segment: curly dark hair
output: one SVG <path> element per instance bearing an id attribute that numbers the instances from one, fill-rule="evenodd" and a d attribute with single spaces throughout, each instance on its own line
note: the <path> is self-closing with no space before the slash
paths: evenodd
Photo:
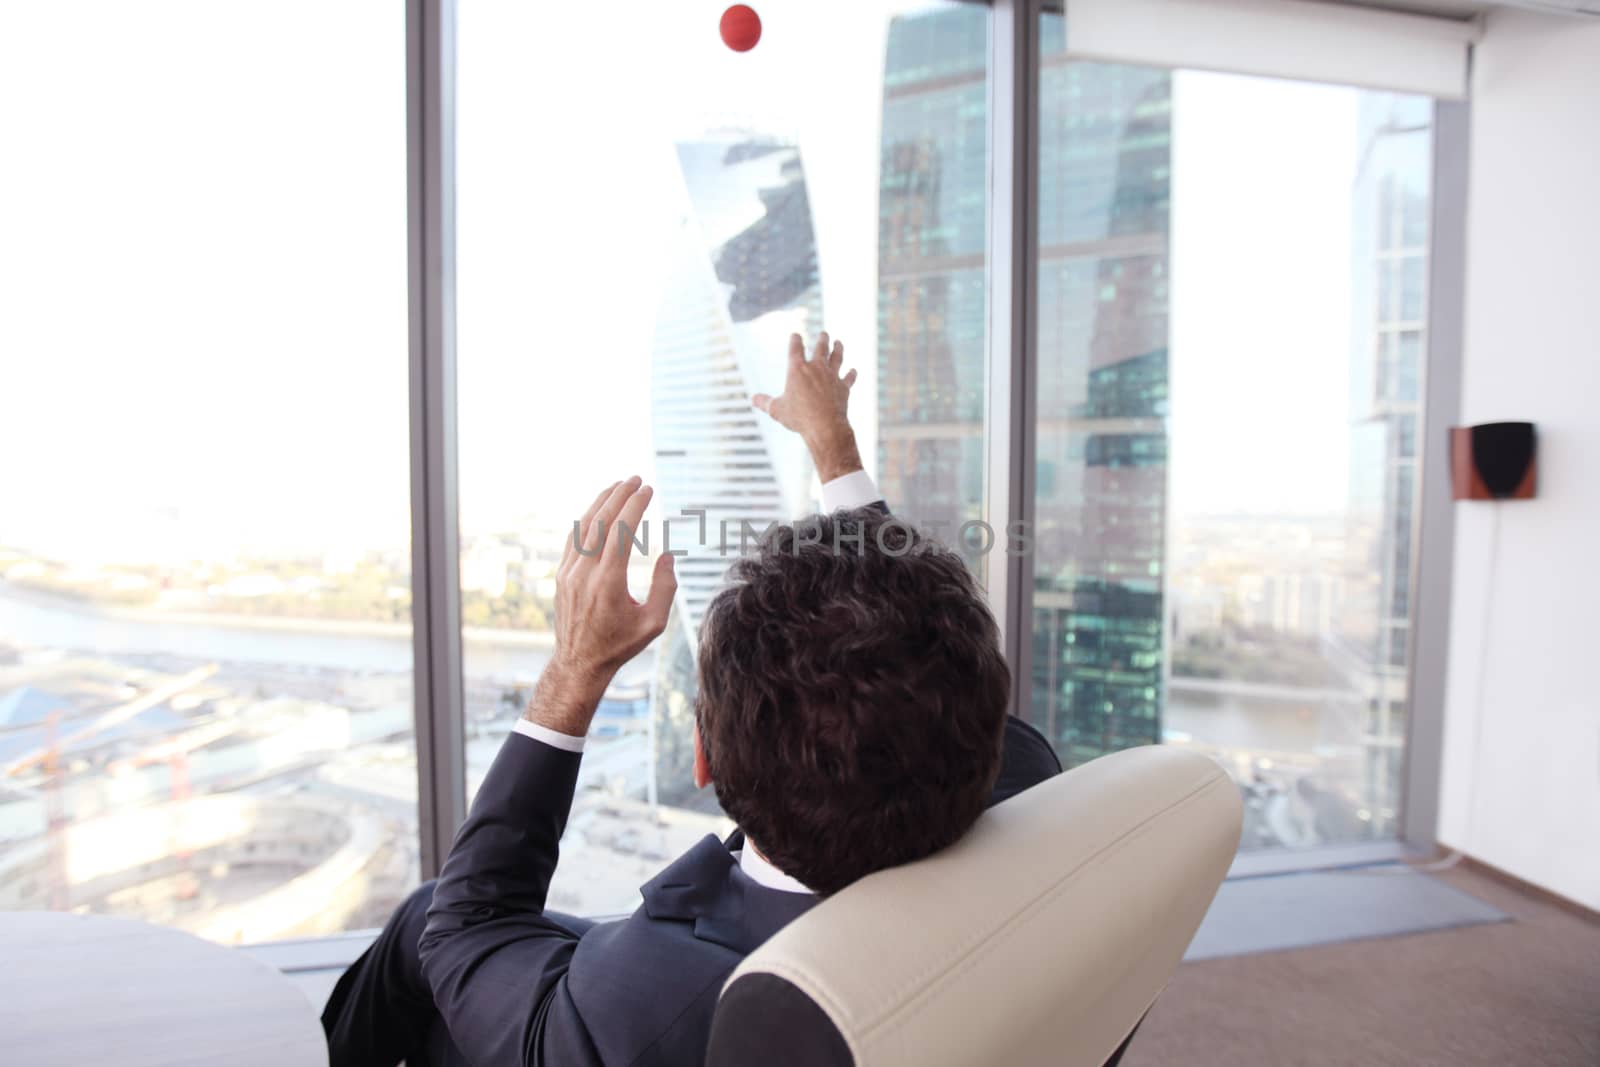
<path id="1" fill-rule="evenodd" d="M 822 515 L 768 530 L 756 554 L 740 558 L 730 569 L 730 583 L 710 603 L 702 627 L 696 716 L 700 739 L 720 803 L 770 862 L 820 894 L 831 894 L 873 871 L 923 858 L 956 841 L 982 812 L 999 768 L 1010 681 L 993 617 L 962 559 L 879 508 Z"/>

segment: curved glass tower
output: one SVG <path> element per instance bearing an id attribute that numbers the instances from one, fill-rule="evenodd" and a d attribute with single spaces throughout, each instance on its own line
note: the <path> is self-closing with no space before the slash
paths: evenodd
<path id="1" fill-rule="evenodd" d="M 679 587 L 672 620 L 659 648 L 653 705 L 659 801 L 676 806 L 712 807 L 715 798 L 692 790 L 690 733 L 695 687 L 694 650 L 700 622 L 732 559 L 770 525 L 814 510 L 811 464 L 799 439 L 750 407 L 752 391 L 780 392 L 789 334 L 813 335 L 821 327 L 821 300 L 812 214 L 798 147 L 739 131 L 677 146 L 683 182 L 680 213 L 665 264 L 667 278 L 657 319 L 652 366 L 652 413 L 657 489 L 671 548 L 689 553 L 676 562 Z"/>

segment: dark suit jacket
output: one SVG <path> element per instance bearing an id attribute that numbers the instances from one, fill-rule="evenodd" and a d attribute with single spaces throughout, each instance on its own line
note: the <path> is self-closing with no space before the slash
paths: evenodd
<path id="1" fill-rule="evenodd" d="M 478 1067 L 532 1064 L 560 1067 L 701 1064 L 721 986 L 740 961 L 782 927 L 812 906 L 818 898 L 765 888 L 744 875 L 728 844 L 709 835 L 642 888 L 643 905 L 627 919 L 595 926 L 579 936 L 544 915 L 546 896 L 576 785 L 580 756 L 516 734 L 509 737 L 485 779 L 439 877 L 420 947 L 423 971 L 454 1044 Z M 1003 764 L 991 805 L 1061 770 L 1044 737 L 1018 719 L 1007 723 Z"/>

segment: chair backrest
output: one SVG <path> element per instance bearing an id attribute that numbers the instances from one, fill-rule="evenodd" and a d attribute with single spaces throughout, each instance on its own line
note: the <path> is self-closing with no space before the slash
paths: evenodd
<path id="1" fill-rule="evenodd" d="M 1057 776 L 986 812 L 959 843 L 923 861 L 875 873 L 821 903 L 774 936 L 736 969 L 723 991 L 713 1025 L 707 1067 L 804 1065 L 808 1067 L 1101 1065 L 1118 1049 L 1173 974 L 1229 867 L 1239 841 L 1242 807 L 1237 787 L 1212 759 L 1176 748 L 1146 747 L 1108 755 Z"/>

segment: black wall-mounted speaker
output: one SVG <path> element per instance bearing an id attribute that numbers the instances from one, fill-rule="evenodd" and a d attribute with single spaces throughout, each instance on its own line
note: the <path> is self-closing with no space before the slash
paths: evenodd
<path id="1" fill-rule="evenodd" d="M 1450 432 L 1453 494 L 1456 500 L 1531 499 L 1536 495 L 1537 469 L 1537 432 L 1532 422 L 1498 422 L 1465 427 L 1452 428 Z"/>

